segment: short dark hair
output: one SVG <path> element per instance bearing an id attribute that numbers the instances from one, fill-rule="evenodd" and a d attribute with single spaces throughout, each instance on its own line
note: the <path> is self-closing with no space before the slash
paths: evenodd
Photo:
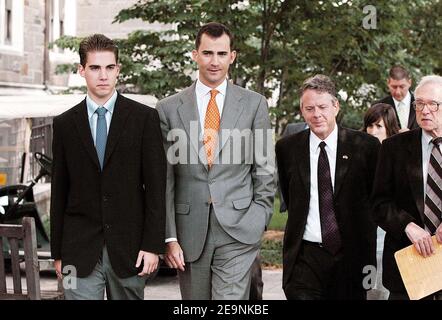
<path id="1" fill-rule="evenodd" d="M 118 62 L 118 48 L 114 41 L 110 39 L 102 34 L 94 34 L 82 40 L 79 47 L 80 63 L 85 68 L 87 61 L 87 52 L 106 51 L 110 51 L 114 53 L 117 64 Z"/>
<path id="2" fill-rule="evenodd" d="M 232 51 L 233 45 L 234 37 L 230 30 L 224 25 L 220 23 L 215 22 L 211 22 L 202 26 L 198 32 L 196 38 L 195 42 L 195 46 L 196 50 L 198 50 L 201 43 L 201 39 L 203 34 L 207 34 L 209 36 L 213 38 L 218 38 L 225 34 L 229 37 L 230 41 L 230 48 Z"/>
<path id="3" fill-rule="evenodd" d="M 396 65 L 392 67 L 389 72 L 389 78 L 396 80 L 401 80 L 405 79 L 410 80 L 410 76 L 409 72 L 402 66 L 400 65 Z"/>
<path id="4" fill-rule="evenodd" d="M 367 111 L 364 116 L 364 124 L 363 131 L 367 133 L 367 129 L 371 124 L 376 123 L 382 119 L 385 125 L 387 138 L 395 134 L 399 133 L 400 128 L 398 122 L 395 111 L 391 105 L 383 103 L 377 103 L 370 107 Z"/>
<path id="5" fill-rule="evenodd" d="M 335 85 L 331 78 L 325 75 L 319 74 L 316 75 L 308 78 L 303 82 L 303 83 L 299 91 L 300 91 L 300 97 L 302 97 L 303 93 L 308 90 L 312 90 L 317 91 L 323 93 L 328 93 L 333 97 L 335 102 L 337 100 L 336 95 L 336 90 Z"/>

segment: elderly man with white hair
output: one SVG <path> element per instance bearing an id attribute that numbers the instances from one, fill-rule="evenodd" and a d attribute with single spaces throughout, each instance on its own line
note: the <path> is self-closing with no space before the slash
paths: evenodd
<path id="1" fill-rule="evenodd" d="M 404 300 L 408 297 L 394 258 L 394 252 L 413 243 L 421 256 L 427 257 L 435 253 L 435 249 L 431 239 L 431 235 L 436 235 L 437 241 L 442 243 L 442 227 L 441 223 L 442 207 L 442 76 L 432 75 L 423 77 L 416 88 L 413 106 L 416 111 L 416 117 L 419 128 L 392 137 L 384 141 L 379 156 L 373 194 L 373 200 L 375 220 L 386 232 L 383 259 L 383 278 L 384 286 L 390 290 L 390 300 Z M 433 299 L 438 298 L 439 294 L 433 294 L 426 299 Z"/>

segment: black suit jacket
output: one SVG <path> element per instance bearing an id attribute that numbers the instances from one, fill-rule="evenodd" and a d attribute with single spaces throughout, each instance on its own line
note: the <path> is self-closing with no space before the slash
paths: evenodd
<path id="1" fill-rule="evenodd" d="M 304 122 L 301 122 L 297 123 L 288 123 L 284 131 L 281 136 L 281 138 L 283 138 L 293 134 L 295 134 L 301 131 L 308 129 L 308 125 Z M 287 211 L 287 206 L 283 198 L 280 190 L 279 183 L 278 184 L 278 192 L 280 196 L 280 207 L 279 209 L 280 213 Z"/>
<path id="2" fill-rule="evenodd" d="M 385 140 L 382 145 L 378 162 L 373 194 L 374 217 L 379 226 L 386 231 L 383 255 L 383 285 L 392 292 L 406 293 L 394 256 L 394 252 L 411 244 L 405 233 L 405 228 L 409 222 L 413 222 L 424 228 L 423 218 L 424 214 L 424 194 L 422 166 L 422 152 L 421 141 L 422 133 L 421 129 L 417 129 L 393 136 Z"/>
<path id="3" fill-rule="evenodd" d="M 155 253 L 164 253 L 165 241 L 165 205 L 166 163 L 157 111 L 122 96 L 118 94 L 110 126 L 105 153 L 104 167 L 101 171 L 88 120 L 86 100 L 53 119 L 53 161 L 51 195 L 51 250 L 53 259 L 62 259 L 63 266 L 74 265 L 80 278 L 90 274 L 99 259 L 104 245 L 106 245 L 113 269 L 119 277 L 126 277 L 138 274 L 135 265 L 139 250 Z"/>
<path id="4" fill-rule="evenodd" d="M 338 224 L 343 242 L 344 265 L 345 272 L 342 276 L 342 286 L 348 287 L 350 283 L 362 290 L 363 269 L 364 265 L 376 265 L 376 227 L 373 221 L 370 209 L 369 198 L 371 194 L 379 145 L 379 140 L 365 133 L 348 129 L 339 128 L 336 164 L 334 196 L 334 202 Z M 281 190 L 288 207 L 288 219 L 285 232 L 283 248 L 283 288 L 287 285 L 291 277 L 298 276 L 292 272 L 296 262 L 306 225 L 309 210 L 310 192 L 310 170 L 318 170 L 310 167 L 309 150 L 309 142 L 310 130 L 306 130 L 279 140 L 276 145 L 276 152 Z"/>
<path id="5" fill-rule="evenodd" d="M 419 127 L 416 120 L 416 114 L 414 109 L 412 105 L 415 99 L 413 94 L 411 92 L 411 100 L 410 109 L 407 128 L 411 130 L 419 128 Z M 376 102 L 377 103 L 384 103 L 388 104 L 392 106 L 396 114 L 397 119 L 399 127 L 401 127 L 399 119 L 396 108 L 394 102 L 394 101 L 391 95 L 388 96 Z"/>

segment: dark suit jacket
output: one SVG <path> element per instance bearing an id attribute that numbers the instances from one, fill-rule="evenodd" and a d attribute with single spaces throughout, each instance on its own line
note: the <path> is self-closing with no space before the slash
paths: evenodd
<path id="1" fill-rule="evenodd" d="M 76 266 L 78 277 L 84 277 L 90 274 L 98 261 L 104 245 L 106 245 L 113 269 L 119 277 L 126 277 L 138 274 L 135 265 L 139 250 L 155 253 L 164 253 L 165 241 L 165 207 L 166 161 L 163 146 L 158 114 L 156 110 L 126 98 L 118 94 L 108 136 L 103 171 L 101 171 L 88 120 L 86 100 L 53 119 L 53 158 L 51 200 L 51 250 L 53 259 L 62 259 L 63 266 L 70 265 Z"/>
<path id="2" fill-rule="evenodd" d="M 415 129 L 419 127 L 416 121 L 416 114 L 414 109 L 412 105 L 410 105 L 410 110 L 409 115 L 407 128 L 411 130 Z M 394 102 L 394 101 L 391 95 L 388 96 L 376 102 L 377 103 L 384 103 L 388 104 L 392 106 L 396 114 L 397 119 L 399 126 L 400 127 L 401 127 L 399 119 Z M 415 101 L 414 96 L 411 92 L 411 104 Z"/>
<path id="3" fill-rule="evenodd" d="M 394 257 L 394 252 L 411 244 L 405 233 L 405 227 L 412 221 L 423 228 L 424 198 L 422 168 L 422 154 L 421 141 L 422 133 L 421 128 L 393 136 L 385 140 L 382 145 L 378 162 L 373 194 L 374 217 L 379 226 L 386 231 L 383 255 L 383 285 L 392 292 L 405 292 L 405 288 L 401 279 Z"/>
<path id="4" fill-rule="evenodd" d="M 297 123 L 288 123 L 284 131 L 281 136 L 281 138 L 283 138 L 307 129 L 308 127 L 306 123 L 305 122 L 301 122 Z M 280 208 L 279 210 L 281 213 L 287 211 L 287 207 L 280 190 L 279 183 L 278 185 L 278 190 L 280 197 Z"/>
<path id="5" fill-rule="evenodd" d="M 376 229 L 370 210 L 369 198 L 371 193 L 379 144 L 377 139 L 365 133 L 339 127 L 335 178 L 334 199 L 335 210 L 343 244 L 344 274 L 341 275 L 342 286 L 362 289 L 363 269 L 364 265 L 376 265 Z M 309 210 L 310 192 L 310 170 L 318 170 L 310 167 L 309 150 L 309 142 L 310 130 L 306 130 L 279 140 L 276 145 L 276 150 L 281 190 L 288 207 L 288 219 L 285 232 L 283 248 L 283 287 L 285 288 L 291 278 L 298 276 L 292 272 L 296 262 L 306 225 Z M 351 292 L 347 295 L 351 297 Z"/>

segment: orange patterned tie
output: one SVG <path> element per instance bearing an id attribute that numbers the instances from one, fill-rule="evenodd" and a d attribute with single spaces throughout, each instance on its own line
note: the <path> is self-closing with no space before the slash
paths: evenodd
<path id="1" fill-rule="evenodd" d="M 206 151 L 207 160 L 209 169 L 213 163 L 215 152 L 218 139 L 218 132 L 220 124 L 220 116 L 215 97 L 220 92 L 214 89 L 210 91 L 211 95 L 206 112 L 205 118 L 204 129 L 204 143 Z"/>

